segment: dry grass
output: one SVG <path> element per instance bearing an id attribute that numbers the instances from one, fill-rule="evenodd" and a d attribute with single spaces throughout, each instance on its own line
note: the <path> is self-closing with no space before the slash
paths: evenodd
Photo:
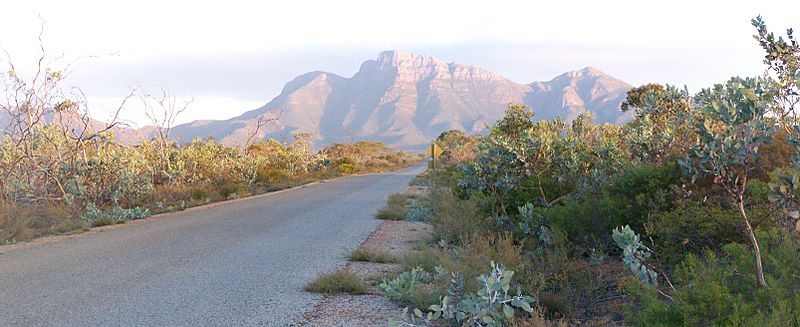
<path id="1" fill-rule="evenodd" d="M 305 286 L 304 290 L 311 292 L 330 294 L 333 293 L 339 293 L 362 294 L 367 291 L 366 285 L 362 284 L 360 278 L 355 274 L 345 269 L 339 269 L 339 270 L 326 274 L 321 274 L 313 281 Z"/>
<path id="2" fill-rule="evenodd" d="M 33 207 L 24 207 L 0 202 L 0 243 L 11 243 L 21 241 L 26 241 L 38 237 L 51 234 L 65 234 L 84 230 L 87 228 L 86 224 L 77 219 L 71 218 L 73 214 L 72 210 L 67 206 L 63 204 L 50 204 Z"/>
<path id="3" fill-rule="evenodd" d="M 386 251 L 376 250 L 364 248 L 361 248 L 354 250 L 350 253 L 349 258 L 350 261 L 357 261 L 379 263 L 394 263 L 398 261 L 396 257 L 390 253 Z"/>
<path id="4" fill-rule="evenodd" d="M 396 193 L 391 195 L 390 194 L 387 204 L 387 206 L 379 210 L 376 214 L 376 218 L 386 220 L 405 220 L 408 210 L 407 206 L 411 200 L 412 197 L 410 195 L 402 193 Z"/>

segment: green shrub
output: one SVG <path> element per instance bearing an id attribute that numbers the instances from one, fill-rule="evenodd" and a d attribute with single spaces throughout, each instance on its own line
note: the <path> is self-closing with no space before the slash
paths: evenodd
<path id="1" fill-rule="evenodd" d="M 190 192 L 191 199 L 198 201 L 203 200 L 208 198 L 208 193 L 205 187 L 193 187 Z"/>
<path id="2" fill-rule="evenodd" d="M 286 183 L 290 180 L 292 175 L 288 170 L 283 168 L 261 167 L 257 172 L 255 182 L 268 185 L 275 184 L 282 184 Z"/>
<path id="3" fill-rule="evenodd" d="M 600 195 L 585 194 L 573 200 L 565 201 L 563 205 L 536 209 L 547 221 L 563 230 L 571 240 L 582 242 L 588 246 L 602 246 L 609 250 L 614 250 L 607 232 L 618 226 L 629 225 L 635 230 L 642 230 L 649 216 L 659 212 L 671 210 L 675 205 L 676 197 L 672 188 L 681 182 L 681 174 L 676 163 L 672 162 L 658 165 L 648 165 L 628 170 L 603 187 Z"/>
<path id="4" fill-rule="evenodd" d="M 774 230 L 765 231 L 760 229 L 756 232 L 763 248 L 765 276 L 771 288 L 761 287 L 755 277 L 755 268 L 752 251 L 747 245 L 736 243 L 726 244 L 719 255 L 712 251 L 707 251 L 701 257 L 690 253 L 676 269 L 673 281 L 677 289 L 671 296 L 676 300 L 670 301 L 658 296 L 651 286 L 645 286 L 632 279 L 621 280 L 622 288 L 636 299 L 625 320 L 632 325 L 663 326 L 695 326 L 699 325 L 728 326 L 800 326 L 800 284 L 796 273 L 800 270 L 800 242 L 797 237 Z"/>
<path id="5" fill-rule="evenodd" d="M 237 181 L 230 180 L 226 180 L 220 184 L 217 190 L 223 199 L 239 198 L 245 193 L 245 189 L 243 184 Z"/>
<path id="6" fill-rule="evenodd" d="M 353 294 L 362 294 L 367 291 L 366 287 L 361 282 L 359 277 L 355 274 L 343 268 L 327 274 L 320 274 L 316 279 L 305 286 L 304 290 L 311 292 L 324 293 L 339 293 L 341 292 Z"/>
<path id="7" fill-rule="evenodd" d="M 744 244 L 750 241 L 742 231 L 745 226 L 736 208 L 724 208 L 723 206 L 707 203 L 689 202 L 670 211 L 658 213 L 652 216 L 645 227 L 646 234 L 651 237 L 653 241 L 652 247 L 655 252 L 655 258 L 660 266 L 669 269 L 683 260 L 688 253 L 701 254 L 706 248 L 718 252 L 723 245 L 734 242 Z M 757 226 L 767 223 L 764 219 L 768 214 L 768 209 L 761 207 L 755 207 L 748 210 L 753 223 Z"/>

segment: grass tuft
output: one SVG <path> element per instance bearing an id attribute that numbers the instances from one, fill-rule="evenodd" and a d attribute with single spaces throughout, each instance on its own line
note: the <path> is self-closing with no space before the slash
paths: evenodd
<path id="1" fill-rule="evenodd" d="M 321 274 L 313 281 L 305 286 L 304 289 L 309 292 L 323 293 L 327 294 L 345 292 L 343 293 L 356 294 L 364 294 L 367 290 L 366 286 L 362 284 L 359 277 L 355 274 L 343 268 L 328 274 Z"/>
<path id="2" fill-rule="evenodd" d="M 357 261 L 379 263 L 394 263 L 398 261 L 397 257 L 386 251 L 373 250 L 369 249 L 359 248 L 351 252 L 349 256 L 350 261 Z"/>
<path id="3" fill-rule="evenodd" d="M 405 220 L 408 210 L 407 206 L 412 198 L 410 195 L 401 193 L 390 194 L 387 204 L 387 206 L 379 210 L 376 214 L 376 218 L 384 220 Z"/>

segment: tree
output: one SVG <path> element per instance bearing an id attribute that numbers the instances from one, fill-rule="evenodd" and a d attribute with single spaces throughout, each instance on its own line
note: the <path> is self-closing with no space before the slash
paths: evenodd
<path id="1" fill-rule="evenodd" d="M 177 119 L 188 107 L 193 101 L 193 99 L 178 103 L 176 96 L 168 92 L 163 88 L 159 88 L 158 92 L 154 93 L 149 93 L 142 88 L 140 92 L 140 99 L 143 103 L 145 114 L 155 129 L 156 133 L 155 139 L 161 171 L 170 177 L 172 169 L 172 165 L 169 154 L 171 131 L 175 124 Z"/>
<path id="2" fill-rule="evenodd" d="M 713 182 L 725 190 L 736 205 L 745 224 L 746 230 L 755 252 L 756 262 L 756 277 L 761 286 L 768 287 L 764 277 L 759 244 L 745 209 L 747 185 L 751 171 L 755 168 L 755 161 L 760 146 L 770 141 L 773 128 L 766 116 L 770 109 L 771 100 L 770 87 L 770 80 L 759 78 L 732 78 L 725 85 L 717 84 L 712 88 L 701 91 L 696 97 L 700 109 L 701 121 L 694 127 L 699 139 L 680 163 L 691 177 L 693 182 L 698 177 L 713 177 Z"/>
<path id="3" fill-rule="evenodd" d="M 509 104 L 502 119 L 498 121 L 491 131 L 491 135 L 498 135 L 508 137 L 515 140 L 518 140 L 521 133 L 529 128 L 533 127 L 533 122 L 534 112 L 528 107 L 523 105 Z"/>
<path id="4" fill-rule="evenodd" d="M 692 140 L 692 133 L 693 111 L 687 90 L 668 85 L 666 87 L 658 84 L 649 84 L 629 90 L 627 99 L 621 104 L 622 111 L 633 110 L 636 116 L 634 120 L 626 125 L 625 142 L 634 157 L 646 163 L 656 163 L 668 156 L 676 154 L 682 154 Z"/>
<path id="5" fill-rule="evenodd" d="M 42 201 L 61 201 L 69 198 L 65 182 L 69 175 L 85 168 L 89 150 L 97 152 L 111 141 L 111 131 L 120 124 L 118 115 L 131 95 L 126 96 L 112 118 L 103 128 L 90 118 L 84 95 L 78 87 L 65 91 L 61 85 L 71 72 L 71 67 L 74 62 L 64 63 L 63 56 L 51 59 L 45 48 L 43 38 L 45 24 L 43 20 L 39 36 L 39 54 L 36 59 L 32 76 L 22 76 L 9 53 L 3 49 L 6 58 L 0 58 L 0 64 L 5 65 L 4 73 L 0 73 L 0 84 L 2 88 L 0 95 L 0 115 L 6 123 L 1 127 L 2 139 L 0 146 L 0 186 L 5 198 L 32 204 Z"/>
<path id="6" fill-rule="evenodd" d="M 768 67 L 768 72 L 772 72 L 776 78 L 773 89 L 775 93 L 773 99 L 776 105 L 773 111 L 779 119 L 788 134 L 795 134 L 792 126 L 797 124 L 798 114 L 796 110 L 800 100 L 800 45 L 793 34 L 793 29 L 787 29 L 787 38 L 785 39 L 781 36 L 776 37 L 773 33 L 769 32 L 765 23 L 760 15 L 750 22 L 757 30 L 757 34 L 753 36 L 765 52 L 764 62 Z"/>

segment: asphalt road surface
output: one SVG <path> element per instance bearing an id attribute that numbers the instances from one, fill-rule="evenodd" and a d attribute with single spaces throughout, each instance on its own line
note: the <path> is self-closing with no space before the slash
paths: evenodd
<path id="1" fill-rule="evenodd" d="M 163 219 L 157 218 L 100 232 L 93 232 L 50 243 L 34 244 L 0 254 L 0 326 L 287 326 L 313 307 L 320 296 L 302 291 L 303 286 L 321 272 L 328 272 L 346 264 L 346 250 L 356 248 L 379 223 L 372 214 L 384 205 L 388 195 L 405 189 L 412 178 L 425 168 L 419 165 L 398 172 L 347 177 L 207 208 L 174 214 Z"/>

